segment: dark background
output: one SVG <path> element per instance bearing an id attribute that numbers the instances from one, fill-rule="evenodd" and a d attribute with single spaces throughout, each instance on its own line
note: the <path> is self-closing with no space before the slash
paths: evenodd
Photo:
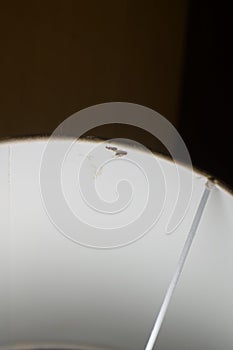
<path id="1" fill-rule="evenodd" d="M 193 162 L 195 165 L 210 172 L 232 186 L 233 186 L 233 167 L 232 163 L 233 139 L 233 62 L 232 37 L 233 13 L 231 9 L 231 3 L 227 1 L 191 1 L 189 9 L 187 33 L 185 66 L 184 67 L 182 95 L 179 118 L 179 124 L 178 128 L 191 154 Z"/>
<path id="2" fill-rule="evenodd" d="M 227 2 L 172 0 L 139 1 L 135 0 L 105 1 L 74 1 L 68 0 L 33 1 L 14 1 L 1 3 L 0 20 L 0 137 L 45 134 L 50 134 L 64 119 L 81 109 L 99 103 L 114 101 L 131 102 L 147 106 L 159 112 L 174 124 L 180 133 L 189 149 L 194 165 L 211 173 L 229 184 L 233 186 L 232 147 L 232 124 L 233 113 L 232 90 L 232 12 Z M 154 149 L 162 149 L 151 135 L 137 128 L 118 125 L 110 125 L 92 130 L 88 133 L 100 137 L 127 137 L 135 139 Z"/>

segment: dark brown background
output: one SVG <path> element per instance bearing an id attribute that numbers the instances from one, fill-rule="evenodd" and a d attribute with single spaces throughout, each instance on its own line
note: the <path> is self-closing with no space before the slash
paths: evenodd
<path id="1" fill-rule="evenodd" d="M 128 0 L 112 1 L 32 0 L 2 2 L 0 14 L 0 137 L 40 134 L 50 134 L 57 125 L 73 113 L 91 105 L 111 101 L 123 101 L 137 103 L 153 108 L 167 118 L 178 128 L 189 148 L 194 164 L 214 174 L 229 183 L 233 183 L 233 175 L 231 163 L 232 139 L 231 133 L 232 127 L 232 55 L 230 57 L 232 13 L 225 2 L 216 5 L 208 1 L 169 0 L 139 1 Z M 109 125 L 89 132 L 100 137 L 130 137 L 140 141 L 150 148 L 158 148 L 156 140 L 150 135 L 135 128 Z"/>
<path id="2" fill-rule="evenodd" d="M 2 122 L 0 131 L 1 136 L 46 133 L 52 132 L 59 122 L 80 109 L 95 104 L 110 101 L 128 101 L 150 106 L 174 122 L 177 120 L 178 106 L 181 84 L 181 73 L 184 55 L 184 45 L 187 9 L 187 0 L 181 0 L 177 2 L 165 0 L 143 2 L 139 1 L 33 1 L 8 2 L 4 4 L 1 13 L 1 84 L 2 88 L 0 108 Z"/>

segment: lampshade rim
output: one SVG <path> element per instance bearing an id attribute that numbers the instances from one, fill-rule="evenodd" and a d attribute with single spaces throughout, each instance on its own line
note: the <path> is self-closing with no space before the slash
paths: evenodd
<path id="1" fill-rule="evenodd" d="M 32 141 L 49 140 L 52 134 L 36 134 L 34 135 L 23 135 L 4 137 L 0 137 L 0 145 L 6 143 L 14 143 L 27 141 Z M 233 197 L 233 187 L 232 187 L 224 181 L 214 176 L 207 171 L 195 166 L 192 166 L 195 173 L 201 176 L 206 176 L 204 177 L 210 178 L 223 190 L 224 190 Z M 94 142 L 103 142 L 109 139 L 93 136 L 81 136 L 80 139 L 81 141 Z M 153 154 L 167 161 L 172 162 L 171 158 L 166 154 L 154 149 L 150 149 Z M 186 164 L 180 160 L 176 160 L 177 164 L 189 169 L 191 168 Z M 69 139 L 72 137 L 63 135 L 61 136 L 57 136 L 57 140 L 64 140 Z M 130 148 L 130 144 L 126 146 Z"/>

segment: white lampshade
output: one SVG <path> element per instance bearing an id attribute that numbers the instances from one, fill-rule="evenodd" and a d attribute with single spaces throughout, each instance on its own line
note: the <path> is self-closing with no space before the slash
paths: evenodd
<path id="1" fill-rule="evenodd" d="M 48 140 L 44 138 L 28 138 L 20 140 L 1 141 L 0 146 L 0 272 L 1 279 L 0 298 L 0 349 L 98 349 L 143 350 L 173 273 L 203 191 L 206 177 L 197 171 L 193 173 L 193 190 L 189 208 L 180 225 L 169 235 L 164 231 L 170 215 L 175 194 L 175 165 L 170 160 L 155 154 L 156 160 L 163 169 L 168 189 L 163 209 L 154 226 L 137 241 L 112 249 L 95 249 L 86 246 L 85 238 L 78 243 L 69 233 L 56 226 L 56 218 L 50 218 L 43 199 L 40 180 L 40 170 L 43 153 Z M 233 350 L 233 197 L 231 192 L 217 184 L 209 199 L 184 269 L 168 310 L 155 347 L 159 350 L 194 350 L 198 349 Z M 98 170 L 98 158 L 85 156 L 97 145 L 95 141 L 85 140 L 74 144 L 65 161 L 63 179 L 64 200 L 69 204 L 74 216 L 81 216 L 82 220 L 93 226 L 109 229 L 119 223 L 119 228 L 140 215 L 142 203 L 145 199 L 145 182 L 134 165 L 126 161 L 127 156 L 139 157 L 149 166 L 152 157 L 126 145 L 115 147 L 124 153 L 120 154 L 99 143 L 99 151 L 113 163 Z M 129 204 L 125 211 L 119 212 L 116 220 L 112 214 L 106 216 L 96 211 L 91 214 L 92 208 L 86 206 L 72 180 L 75 176 L 74 165 L 78 167 L 84 159 L 88 159 L 91 171 L 95 171 L 97 176 L 92 178 L 103 198 L 110 202 L 116 197 L 113 186 L 116 179 L 124 177 L 135 180 L 136 201 Z M 157 201 L 161 202 L 164 191 L 163 187 L 154 200 L 155 210 L 158 214 Z M 179 164 L 184 177 L 190 178 L 190 170 Z M 54 144 L 56 148 L 68 140 L 55 140 Z M 159 179 L 159 172 L 153 179 Z M 54 206 L 60 205 L 54 201 Z"/>

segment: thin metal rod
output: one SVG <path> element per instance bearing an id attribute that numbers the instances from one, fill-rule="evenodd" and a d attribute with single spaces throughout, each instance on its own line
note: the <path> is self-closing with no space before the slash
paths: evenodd
<path id="1" fill-rule="evenodd" d="M 199 224 L 205 207 L 210 193 L 213 187 L 214 187 L 214 183 L 209 179 L 205 185 L 205 188 L 194 218 L 187 238 L 182 251 L 175 271 L 171 281 L 168 288 L 164 299 L 158 315 L 151 332 L 149 339 L 145 348 L 145 350 L 152 350 L 154 346 L 156 341 L 165 316 L 170 302 L 173 295 L 181 274 L 187 257 L 190 249 L 197 230 Z"/>

